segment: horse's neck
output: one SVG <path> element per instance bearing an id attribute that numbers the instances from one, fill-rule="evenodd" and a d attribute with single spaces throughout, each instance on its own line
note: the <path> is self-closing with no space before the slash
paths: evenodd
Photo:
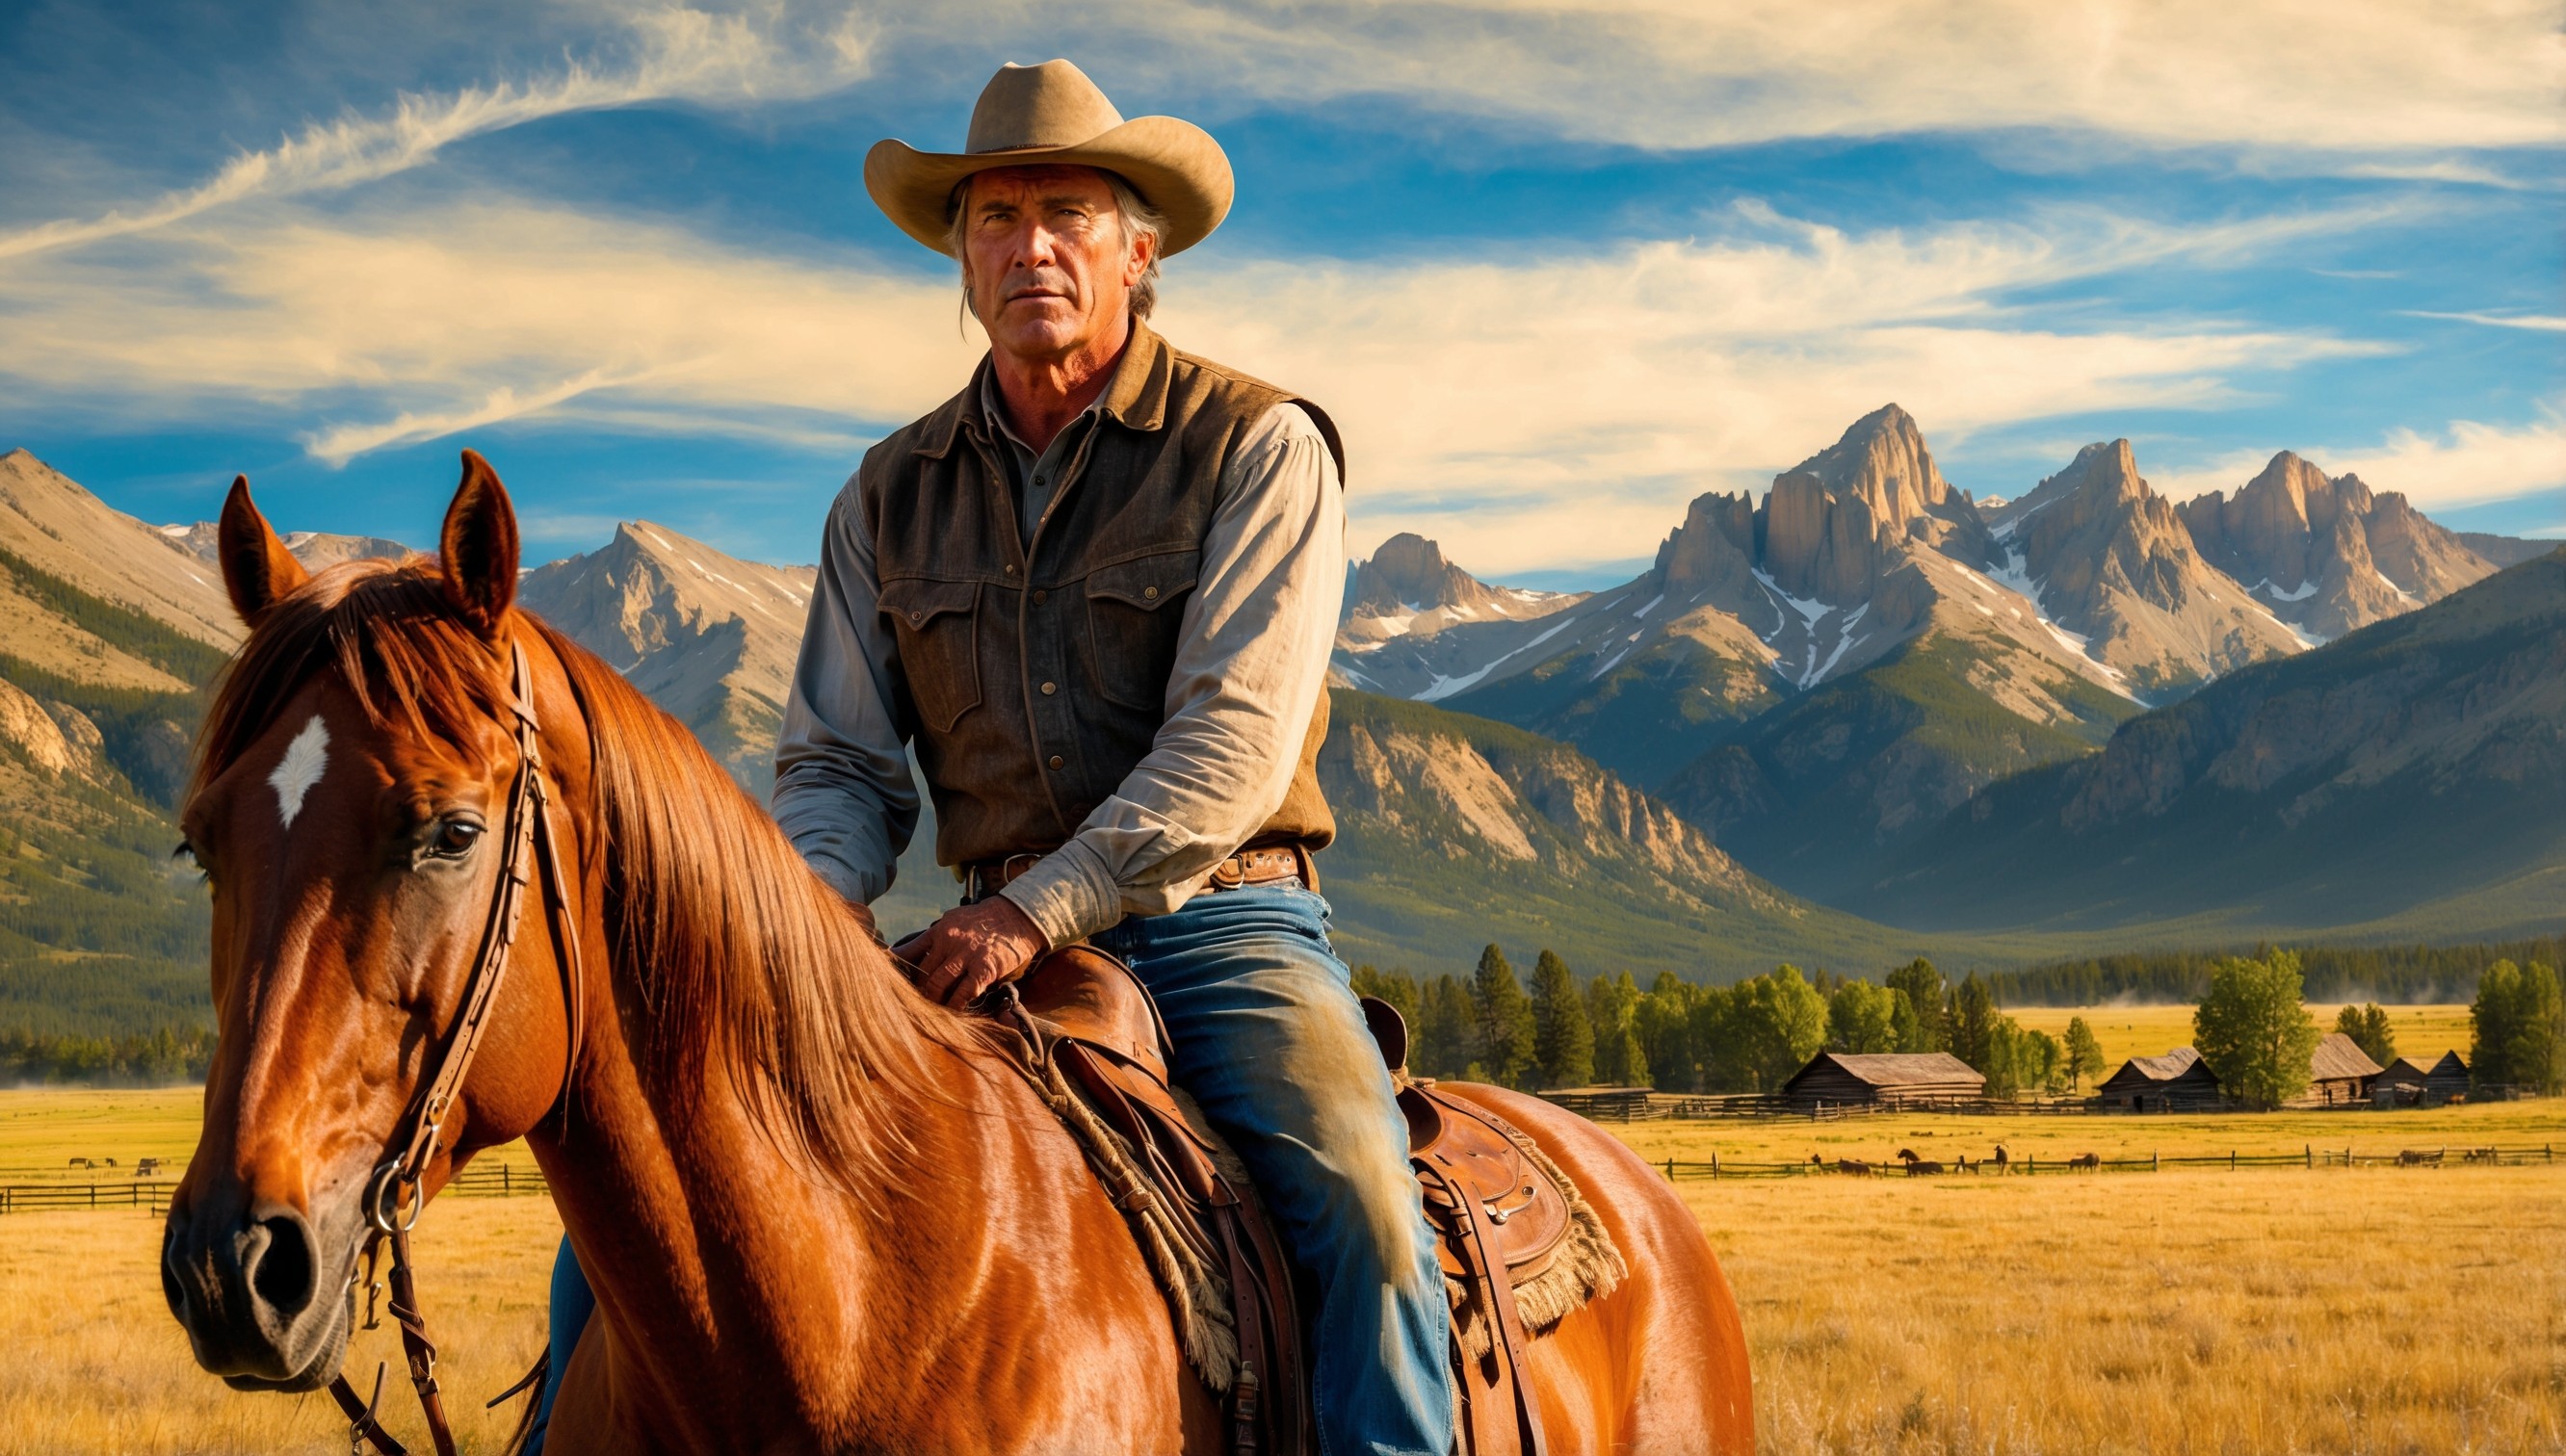
<path id="1" fill-rule="evenodd" d="M 1004 1088 L 965 1073 L 951 1080 L 950 1095 L 882 1100 L 875 1108 L 916 1148 L 917 1182 L 895 1193 L 842 1190 L 783 1150 L 726 1066 L 710 1065 L 675 1078 L 648 1065 L 639 1039 L 648 1016 L 627 984 L 631 1016 L 605 1006 L 599 1025 L 635 1030 L 593 1038 L 576 1078 L 574 1112 L 565 1135 L 556 1122 L 531 1138 L 611 1335 L 618 1418 L 671 1420 L 687 1430 L 674 1444 L 709 1450 L 733 1447 L 777 1412 L 750 1399 L 738 1380 L 772 1393 L 817 1348 L 848 1369 L 885 1373 L 903 1358 L 907 1327 L 935 1285 L 980 1256 L 978 1219 L 958 1244 L 944 1220 L 967 1211 L 968 1194 L 956 1185 L 992 1172 L 937 1153 L 970 1143 Z M 920 1205 L 935 1206 L 942 1218 L 916 1218 Z M 920 1238 L 921 1224 L 945 1226 Z"/>

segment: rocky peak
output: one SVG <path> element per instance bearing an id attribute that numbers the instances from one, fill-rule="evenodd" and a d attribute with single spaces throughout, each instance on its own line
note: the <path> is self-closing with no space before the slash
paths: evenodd
<path id="1" fill-rule="evenodd" d="M 287 548 L 307 570 L 317 572 L 350 560 L 381 559 L 397 561 L 415 553 L 403 543 L 381 537 L 297 530 L 281 537 Z M 164 538 L 208 564 L 218 562 L 219 543 L 217 522 L 199 521 L 186 525 L 166 525 L 159 528 Z"/>
<path id="2" fill-rule="evenodd" d="M 1691 500 L 1684 520 L 1662 543 L 1653 568 L 1658 592 L 1687 600 L 1710 594 L 1726 598 L 1752 591 L 1756 538 L 1755 506 L 1750 497 L 1743 491 L 1734 494 L 1706 493 Z"/>
<path id="3" fill-rule="evenodd" d="M 1846 605 L 1868 599 L 1890 563 L 1884 555 L 1905 542 L 1921 542 L 1975 567 L 1990 564 L 1999 556 L 1979 512 L 1940 475 L 1914 417 L 1893 402 L 1853 423 L 1836 443 L 1777 477 L 1765 500 L 1762 564 L 1776 583 L 1793 596 Z"/>
<path id="4" fill-rule="evenodd" d="M 1438 608 L 1487 606 L 1497 594 L 1443 557 L 1437 543 L 1412 533 L 1401 533 L 1384 542 L 1370 559 L 1355 565 L 1346 611 L 1348 615 L 1394 616 Z"/>
<path id="5" fill-rule="evenodd" d="M 2284 450 L 2230 499 L 2213 490 L 2182 505 L 2180 516 L 2205 559 L 2252 595 L 2257 604 L 2318 638 L 2331 638 L 2444 596 L 2493 570 L 2454 535 L 2424 518 L 2398 493 L 2375 494 L 2356 474 L 2330 478 L 2315 464 Z"/>

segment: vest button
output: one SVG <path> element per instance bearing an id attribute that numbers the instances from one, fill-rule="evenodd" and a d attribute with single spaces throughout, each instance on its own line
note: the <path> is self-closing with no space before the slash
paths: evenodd
<path id="1" fill-rule="evenodd" d="M 1046 590 L 1036 590 L 1030 595 L 1034 605 L 1042 605 L 1047 602 L 1048 594 Z"/>
<path id="2" fill-rule="evenodd" d="M 1159 590 L 1155 587 L 1147 587 L 1143 594 L 1145 600 L 1155 601 L 1159 595 Z"/>
<path id="3" fill-rule="evenodd" d="M 1045 695 L 1054 695 L 1058 689 L 1054 681 L 1046 681 L 1040 684 L 1040 692 Z"/>
<path id="4" fill-rule="evenodd" d="M 1065 767 L 1065 759 L 1059 755 L 1052 755 L 1047 761 L 1049 767 L 1054 770 L 1059 770 Z"/>
<path id="5" fill-rule="evenodd" d="M 1012 577 L 1017 574 L 1017 569 L 1013 564 L 1009 564 L 1003 567 L 1003 574 L 1007 576 Z"/>
<path id="6" fill-rule="evenodd" d="M 922 610 L 913 609 L 907 614 L 912 623 L 922 622 L 923 616 Z"/>

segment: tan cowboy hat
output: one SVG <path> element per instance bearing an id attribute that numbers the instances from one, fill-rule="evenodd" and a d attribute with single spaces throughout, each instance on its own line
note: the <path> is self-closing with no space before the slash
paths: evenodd
<path id="1" fill-rule="evenodd" d="M 922 152 L 897 139 L 880 140 L 867 154 L 866 188 L 883 211 L 909 236 L 938 253 L 945 253 L 955 190 L 970 174 L 1018 165 L 1086 165 L 1115 171 L 1167 220 L 1159 256 L 1174 254 L 1208 236 L 1225 217 L 1234 195 L 1233 172 L 1219 144 L 1201 127 L 1170 117 L 1145 117 L 1127 121 L 1100 89 L 1072 62 L 1057 59 L 1030 67 L 1006 64 L 988 81 L 974 109 L 963 153 Z"/>

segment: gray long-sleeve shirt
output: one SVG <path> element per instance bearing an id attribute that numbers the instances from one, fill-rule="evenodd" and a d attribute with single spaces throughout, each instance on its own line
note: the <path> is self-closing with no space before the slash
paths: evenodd
<path id="1" fill-rule="evenodd" d="M 1275 406 L 1248 432 L 1222 476 L 1164 698 L 1165 720 L 1147 755 L 1069 840 L 1003 890 L 1057 946 L 1100 932 L 1129 913 L 1163 913 L 1177 907 L 1282 805 L 1325 679 L 1344 579 L 1344 507 L 1333 455 L 1309 414 L 1289 403 Z M 898 855 L 914 831 L 919 807 L 904 748 L 918 728 L 894 633 L 879 617 L 875 548 L 851 478 L 829 514 L 811 612 L 777 749 L 774 815 L 808 861 L 845 896 L 868 903 L 891 887 Z M 1053 473 L 1041 468 L 1097 419 L 1091 410 L 1039 456 L 1007 434 L 1020 508 L 1038 516 Z"/>

